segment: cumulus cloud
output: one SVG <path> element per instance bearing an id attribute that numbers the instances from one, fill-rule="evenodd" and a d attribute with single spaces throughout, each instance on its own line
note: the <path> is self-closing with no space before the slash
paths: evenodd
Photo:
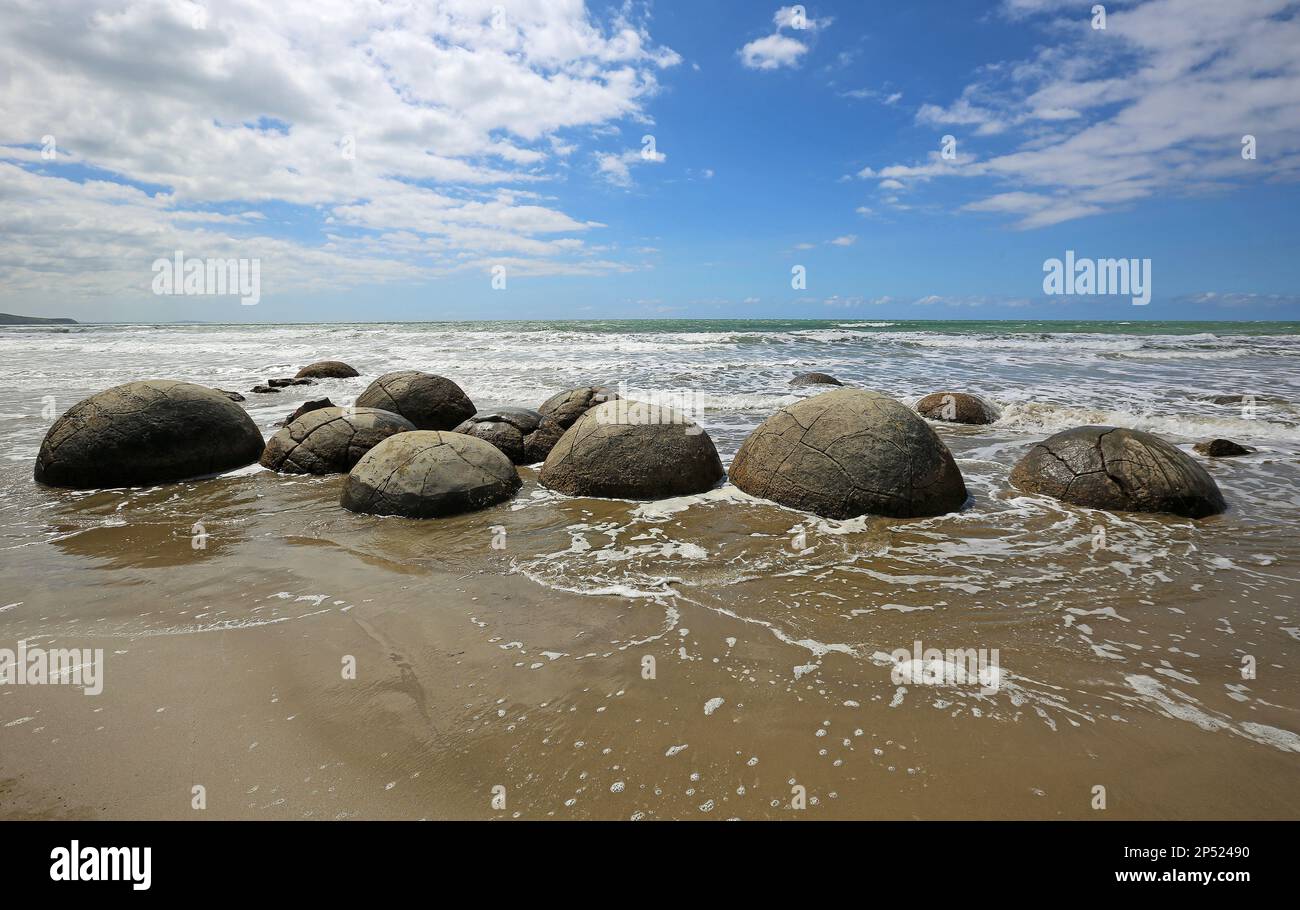
<path id="1" fill-rule="evenodd" d="M 801 58 L 809 49 L 807 44 L 793 36 L 812 33 L 829 25 L 832 20 L 828 18 L 818 20 L 809 16 L 802 4 L 780 7 L 773 16 L 773 22 L 776 30 L 771 34 L 746 43 L 739 52 L 743 65 L 750 69 L 763 70 L 773 70 L 785 67 L 797 67 Z"/>
<path id="2" fill-rule="evenodd" d="M 1150 0 L 1110 6 L 1105 30 L 1093 30 L 1075 8 L 1046 0 L 1011 0 L 1003 9 L 1018 17 L 1040 17 L 1052 39 L 1031 58 L 988 67 L 949 104 L 920 107 L 916 120 L 923 125 L 971 129 L 957 161 L 942 161 L 932 154 L 926 163 L 863 169 L 860 177 L 913 184 L 943 177 L 977 178 L 985 194 L 963 208 L 1013 217 L 1018 228 L 1038 228 L 1129 206 L 1156 195 L 1216 191 L 1252 182 L 1300 180 L 1300 10 L 1297 0 Z M 979 157 L 968 152 L 982 136 L 1013 144 L 1010 149 Z M 1257 160 L 1242 158 L 1242 141 L 1247 134 L 1257 139 Z"/>
<path id="3" fill-rule="evenodd" d="M 0 157 L 4 204 L 0 206 L 0 284 L 7 293 L 53 287 L 105 295 L 148 284 L 148 262 L 179 243 L 198 256 L 209 250 L 262 251 L 264 282 L 290 285 L 428 277 L 514 256 L 520 269 L 536 273 L 624 267 L 599 260 L 582 237 L 600 224 L 570 217 L 537 192 L 582 139 L 626 119 L 640 120 L 663 71 L 681 62 L 675 51 L 656 45 L 627 7 L 602 20 L 578 0 L 355 3 L 350 0 L 210 0 L 202 6 L 183 0 L 0 0 L 0 40 L 5 78 L 0 84 Z M 286 217 L 318 229 L 283 232 Z M 55 157 L 40 155 L 45 136 L 53 137 Z"/>

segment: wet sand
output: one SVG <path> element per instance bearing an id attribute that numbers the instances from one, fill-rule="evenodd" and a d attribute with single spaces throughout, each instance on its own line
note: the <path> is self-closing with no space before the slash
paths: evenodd
<path id="1" fill-rule="evenodd" d="M 0 465 L 0 645 L 105 649 L 104 693 L 91 697 L 69 686 L 0 685 L 0 818 L 380 818 L 481 819 L 1300 818 L 1300 584 L 1300 427 L 1293 405 L 1269 403 L 1250 421 L 1204 395 L 1263 387 L 1288 402 L 1300 396 L 1286 337 L 936 336 L 855 330 L 600 336 L 498 328 L 491 344 L 465 343 L 477 331 L 382 327 L 238 327 L 227 329 L 118 329 L 0 340 L 16 367 L 0 401 L 5 436 Z M 792 395 L 785 383 L 793 371 L 824 365 L 847 381 L 911 400 L 949 378 L 995 399 L 1004 417 L 987 428 L 935 427 L 954 453 L 973 498 L 962 512 L 932 519 L 827 521 L 748 498 L 728 485 L 698 497 L 652 503 L 568 499 L 540 488 L 530 467 L 515 501 L 461 518 L 421 521 L 353 515 L 337 506 L 342 477 L 290 478 L 251 468 L 222 477 L 145 489 L 80 493 L 41 488 L 30 477 L 48 392 L 62 410 L 87 393 L 155 372 L 238 390 L 326 353 L 358 361 L 364 374 L 245 402 L 264 432 L 309 396 L 347 402 L 380 370 L 443 364 L 481 407 L 531 403 L 579 382 L 626 376 L 635 387 L 701 388 L 710 396 L 702 419 L 727 464 L 748 431 Z M 1223 489 L 1230 511 L 1205 520 L 1097 513 L 1016 492 L 1007 481 L 1012 465 L 1033 443 L 1065 425 L 1108 421 L 1156 431 L 1185 449 L 1207 433 L 1230 435 L 1259 449 L 1245 458 L 1202 461 Z M 1002 686 L 898 684 L 888 655 L 916 642 L 939 649 L 998 649 Z M 194 786 L 205 788 L 206 809 L 192 809 Z M 208 536 L 194 549 L 196 522 Z"/>

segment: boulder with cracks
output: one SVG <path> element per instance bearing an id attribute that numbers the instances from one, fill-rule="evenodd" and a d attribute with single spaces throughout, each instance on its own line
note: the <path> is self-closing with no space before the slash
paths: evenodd
<path id="1" fill-rule="evenodd" d="M 1174 514 L 1195 519 L 1223 512 L 1227 505 L 1215 481 L 1194 459 L 1161 438 L 1141 431 L 1104 426 L 1085 426 L 1065 430 L 1034 446 L 1011 472 L 1011 484 L 1026 492 L 1044 494 L 1068 503 L 1101 510 Z"/>
<path id="2" fill-rule="evenodd" d="M 347 472 L 374 446 L 392 435 L 415 430 L 415 425 L 401 416 L 377 409 L 326 407 L 312 410 L 293 420 L 271 437 L 260 459 L 262 466 L 281 473 L 310 474 L 320 475 Z"/>

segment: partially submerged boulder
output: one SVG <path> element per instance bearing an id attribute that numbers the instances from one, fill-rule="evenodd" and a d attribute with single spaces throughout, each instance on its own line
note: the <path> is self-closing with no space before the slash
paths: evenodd
<path id="1" fill-rule="evenodd" d="M 358 371 L 348 364 L 340 361 L 327 360 L 313 363 L 301 368 L 296 374 L 296 378 L 349 378 L 359 376 Z"/>
<path id="2" fill-rule="evenodd" d="M 483 440 L 457 433 L 418 430 L 398 434 L 385 439 L 365 454 L 348 475 L 339 501 L 343 507 L 355 512 L 420 518 L 441 517 L 483 508 L 510 499 L 523 484 L 514 466 L 500 450 Z"/>
<path id="3" fill-rule="evenodd" d="M 253 387 L 250 391 L 257 394 L 279 394 L 282 389 L 265 385 L 260 384 Z"/>
<path id="4" fill-rule="evenodd" d="M 473 416 L 476 410 L 472 402 L 456 383 L 443 377 L 414 370 L 387 373 L 370 384 L 355 401 L 358 407 L 378 408 L 399 414 L 412 422 L 419 430 L 450 430 Z"/>
<path id="5" fill-rule="evenodd" d="M 283 388 L 293 386 L 314 384 L 311 379 L 287 378 L 275 378 L 268 379 L 266 385 L 272 388 Z"/>
<path id="6" fill-rule="evenodd" d="M 619 393 L 610 388 L 601 385 L 575 388 L 558 393 L 539 406 L 538 411 L 543 417 L 548 417 L 557 422 L 562 429 L 566 430 L 588 411 L 606 402 L 620 399 Z"/>
<path id="7" fill-rule="evenodd" d="M 998 419 L 999 413 L 993 405 L 978 396 L 957 392 L 939 392 L 925 396 L 916 403 L 916 410 L 927 419 L 976 425 L 990 424 Z"/>
<path id="8" fill-rule="evenodd" d="M 588 411 L 562 435 L 548 456 L 538 478 L 544 486 L 575 496 L 633 499 L 655 499 L 706 492 L 725 475 L 713 442 L 703 429 L 675 411 L 655 405 L 621 400 L 609 401 Z"/>
<path id="9" fill-rule="evenodd" d="M 960 509 L 968 497 L 964 481 L 949 450 L 925 421 L 902 403 L 875 392 L 848 388 L 829 391 L 785 407 L 758 426 L 742 445 L 731 465 L 730 480 L 740 489 L 755 496 L 831 518 L 842 519 L 868 514 L 902 517 L 932 516 Z"/>
<path id="10" fill-rule="evenodd" d="M 242 402 L 246 400 L 245 396 L 237 392 L 218 389 L 213 389 L 216 391 L 230 399 L 231 401 L 238 402 Z"/>
<path id="11" fill-rule="evenodd" d="M 294 420 L 272 436 L 260 458 L 262 466 L 283 473 L 312 474 L 318 475 L 347 472 L 373 447 L 391 435 L 415 430 L 414 425 L 401 416 L 377 409 L 326 407 L 313 410 Z"/>
<path id="12" fill-rule="evenodd" d="M 793 387 L 803 387 L 821 385 L 843 386 L 843 383 L 837 379 L 825 373 L 817 372 L 807 372 L 796 376 L 790 380 L 789 385 Z"/>
<path id="13" fill-rule="evenodd" d="M 1223 437 L 1197 443 L 1192 447 L 1197 453 L 1210 457 L 1237 457 L 1250 454 L 1257 451 L 1253 448 L 1245 446 Z"/>
<path id="14" fill-rule="evenodd" d="M 35 480 L 46 485 L 79 489 L 149 485 L 208 475 L 241 467 L 256 461 L 264 448 L 261 433 L 249 415 L 222 392 L 194 384 L 168 380 L 150 380 L 124 384 L 99 393 L 74 405 L 51 426 L 41 445 L 34 471 Z"/>
<path id="15" fill-rule="evenodd" d="M 521 408 L 500 408 L 495 410 L 481 411 L 456 427 L 453 431 L 482 439 L 497 447 L 515 464 L 534 464 L 544 460 L 565 430 L 555 421 L 542 416 L 538 411 Z"/>
<path id="16" fill-rule="evenodd" d="M 1193 458 L 1159 437 L 1141 431 L 1107 426 L 1084 426 L 1065 430 L 1034 446 L 1011 472 L 1011 484 L 1026 492 L 1044 494 L 1062 501 L 1095 509 L 1140 512 L 1164 512 L 1197 519 L 1225 511 L 1226 503 L 1215 481 Z"/>
<path id="17" fill-rule="evenodd" d="M 328 397 L 320 399 L 309 400 L 300 405 L 294 412 L 285 419 L 277 424 L 279 426 L 286 426 L 305 414 L 315 410 L 337 407 Z"/>

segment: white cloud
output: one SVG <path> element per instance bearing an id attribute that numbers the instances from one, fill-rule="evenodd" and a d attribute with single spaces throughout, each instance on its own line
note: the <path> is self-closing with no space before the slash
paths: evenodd
<path id="1" fill-rule="evenodd" d="M 0 209 L 0 285 L 6 293 L 69 287 L 112 294 L 140 282 L 117 275 L 127 261 L 148 263 L 173 243 L 264 250 L 264 282 L 280 260 L 288 277 L 344 281 L 443 274 L 500 251 L 520 255 L 521 269 L 586 271 L 599 261 L 581 237 L 599 224 L 572 218 L 526 188 L 543 185 L 583 138 L 627 120 L 644 120 L 644 105 L 658 90 L 658 74 L 681 61 L 676 52 L 653 44 L 646 27 L 625 10 L 601 21 L 579 0 L 520 0 L 495 18 L 492 0 L 368 3 L 345 0 L 209 0 L 205 28 L 193 28 L 195 5 L 185 0 L 0 0 L 0 43 L 5 77 L 0 83 L 0 166 L 5 176 L 5 203 Z M 314 211 L 333 234 L 326 240 L 283 240 L 265 235 L 284 222 L 284 206 Z M 29 146 L 54 135 L 59 153 L 55 162 L 41 161 Z M 64 180 L 74 162 L 112 180 Z M 24 267 L 23 249 L 43 266 Z M 89 275 L 88 261 L 110 266 Z"/>
<path id="2" fill-rule="evenodd" d="M 772 17 L 776 31 L 771 34 L 746 43 L 739 52 L 743 65 L 750 69 L 763 70 L 773 70 L 785 67 L 796 68 L 801 58 L 809 49 L 806 43 L 782 32 L 789 31 L 799 34 L 815 32 L 830 25 L 833 20 L 828 17 L 820 20 L 809 17 L 804 6 L 800 5 L 779 7 Z"/>
<path id="3" fill-rule="evenodd" d="M 780 68 L 797 66 L 799 59 L 809 49 L 804 43 L 778 33 L 754 40 L 743 46 L 740 52 L 743 64 L 748 68 L 762 70 L 772 70 Z"/>
<path id="4" fill-rule="evenodd" d="M 598 170 L 606 179 L 618 186 L 627 187 L 632 185 L 630 169 L 632 165 L 641 164 L 662 163 L 667 160 L 667 155 L 653 148 L 645 147 L 641 149 L 633 149 L 618 153 L 596 153 Z"/>
<path id="5" fill-rule="evenodd" d="M 829 244 L 844 247 L 851 246 L 857 242 L 857 235 L 850 234 L 834 238 L 833 240 L 829 241 Z"/>
<path id="6" fill-rule="evenodd" d="M 924 105 L 917 114 L 919 124 L 971 126 L 976 137 L 999 135 L 1016 143 L 1012 150 L 978 159 L 967 152 L 974 141 L 962 141 L 959 160 L 945 163 L 932 154 L 928 163 L 863 169 L 859 176 L 907 183 L 951 176 L 984 179 L 996 185 L 992 193 L 963 207 L 967 210 L 1018 216 L 1017 228 L 1037 228 L 1128 206 L 1157 195 L 1222 191 L 1251 182 L 1300 180 L 1300 21 L 1300 4 L 1293 0 L 1150 0 L 1108 6 L 1107 29 L 1094 31 L 1078 14 L 1060 18 L 1064 5 L 1051 0 L 1011 0 L 1003 9 L 1016 16 L 1050 13 L 1049 34 L 1055 39 L 1029 59 L 990 66 L 948 106 Z M 1257 161 L 1241 158 L 1242 138 L 1250 134 L 1259 142 Z"/>

